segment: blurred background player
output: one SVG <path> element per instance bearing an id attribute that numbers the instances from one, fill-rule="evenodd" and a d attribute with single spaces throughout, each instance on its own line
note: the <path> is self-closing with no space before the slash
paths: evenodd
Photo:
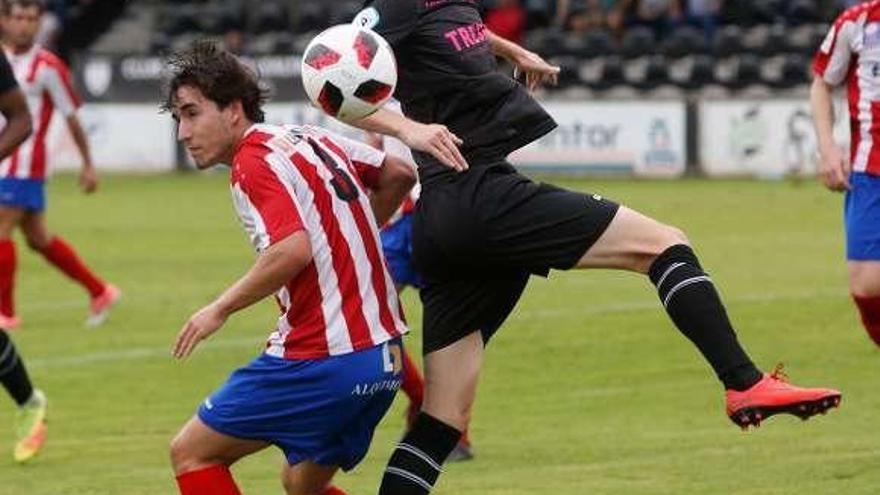
<path id="1" fill-rule="evenodd" d="M 15 428 L 16 442 L 13 455 L 16 462 L 25 462 L 36 455 L 45 441 L 47 429 L 46 418 L 47 400 L 43 392 L 33 387 L 21 357 L 12 341 L 4 329 L 0 329 L 0 382 L 19 407 L 15 417 Z M 0 134 L 0 159 L 5 158 L 32 133 L 32 123 L 25 96 L 18 86 L 10 66 L 5 57 L 0 57 L 0 112 L 5 120 L 5 124 Z"/>
<path id="2" fill-rule="evenodd" d="M 34 135 L 0 163 L 0 328 L 17 329 L 21 321 L 14 311 L 14 283 L 17 260 L 12 234 L 16 227 L 20 228 L 30 248 L 41 254 L 45 259 L 87 290 L 90 297 L 90 310 L 86 324 L 93 326 L 101 324 L 120 295 L 119 289 L 95 275 L 64 239 L 48 231 L 45 218 L 45 182 L 47 175 L 46 135 L 55 109 L 61 113 L 83 159 L 79 183 L 85 194 L 93 193 L 98 185 L 98 177 L 92 162 L 87 139 L 76 113 L 80 103 L 71 83 L 68 68 L 59 58 L 35 43 L 44 7 L 39 0 L 4 0 L 1 7 L 2 44 L 19 84 L 27 97 L 34 124 Z"/>
<path id="3" fill-rule="evenodd" d="M 880 85 L 876 77 L 880 56 L 880 32 L 876 29 L 880 20 L 880 1 L 874 0 L 856 5 L 843 12 L 833 24 L 815 56 L 813 67 L 815 77 L 811 89 L 811 104 L 820 153 L 819 176 L 826 187 L 832 191 L 845 192 L 844 214 L 846 238 L 846 253 L 849 272 L 849 288 L 869 337 L 880 347 L 880 155 L 876 100 Z M 832 92 L 836 86 L 846 86 L 850 118 L 851 138 L 849 158 L 834 142 Z"/>
<path id="4" fill-rule="evenodd" d="M 301 495 L 344 495 L 343 491 L 329 484 L 337 469 L 351 470 L 366 454 L 376 426 L 390 406 L 400 384 L 402 336 L 406 331 L 392 279 L 385 267 L 376 225 L 387 220 L 416 181 L 414 171 L 403 161 L 358 142 L 330 134 L 320 128 L 264 125 L 261 106 L 265 99 L 254 75 L 231 54 L 210 43 L 200 43 L 171 59 L 172 73 L 165 108 L 174 113 L 179 137 L 200 170 L 222 163 L 231 164 L 230 182 L 235 209 L 259 256 L 252 268 L 217 299 L 194 314 L 179 332 L 173 355 L 186 358 L 198 343 L 218 330 L 230 315 L 274 294 L 283 311 L 262 355 L 234 373 L 220 390 L 210 396 L 172 442 L 171 459 L 182 495 L 235 495 L 240 493 L 228 467 L 241 458 L 275 444 L 285 453 L 286 463 L 281 477 L 287 493 Z"/>
<path id="5" fill-rule="evenodd" d="M 417 182 L 401 205 L 379 232 L 385 257 L 396 288 L 399 293 L 407 287 L 411 287 L 418 291 L 421 287 L 421 282 L 412 260 L 412 217 L 420 191 L 420 186 Z M 424 379 L 409 352 L 404 352 L 403 357 L 405 365 L 401 388 L 409 400 L 406 417 L 407 428 L 411 427 L 418 415 L 424 399 Z M 366 133 L 366 141 L 372 146 L 382 150 L 387 154 L 401 158 L 416 172 L 416 165 L 409 148 L 398 139 L 373 133 Z M 470 460 L 475 457 L 468 433 L 464 432 L 460 440 L 447 459 L 447 462 Z M 392 99 L 384 108 L 400 112 L 400 103 Z"/>

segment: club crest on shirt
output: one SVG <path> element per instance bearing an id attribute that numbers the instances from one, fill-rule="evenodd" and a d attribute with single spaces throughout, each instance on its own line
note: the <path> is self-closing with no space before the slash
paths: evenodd
<path id="1" fill-rule="evenodd" d="M 379 23 L 380 17 L 378 11 L 373 7 L 369 7 L 359 12 L 353 19 L 352 24 L 367 29 L 372 29 Z"/>

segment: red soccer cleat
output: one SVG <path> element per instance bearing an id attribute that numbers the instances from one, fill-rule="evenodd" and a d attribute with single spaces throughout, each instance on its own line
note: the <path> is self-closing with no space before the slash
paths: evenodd
<path id="1" fill-rule="evenodd" d="M 111 284 L 107 284 L 103 292 L 99 295 L 91 300 L 89 315 L 86 322 L 86 326 L 93 327 L 101 325 L 108 317 L 110 309 L 118 302 L 122 295 L 119 288 Z"/>
<path id="2" fill-rule="evenodd" d="M 765 376 L 757 383 L 746 391 L 726 390 L 727 414 L 733 422 L 745 430 L 751 425 L 758 427 L 763 420 L 779 413 L 791 414 L 806 420 L 817 414 L 825 414 L 827 410 L 839 406 L 841 399 L 841 393 L 835 389 L 813 388 L 800 388 L 788 383 L 782 371 L 782 365 L 778 365 L 773 373 Z"/>

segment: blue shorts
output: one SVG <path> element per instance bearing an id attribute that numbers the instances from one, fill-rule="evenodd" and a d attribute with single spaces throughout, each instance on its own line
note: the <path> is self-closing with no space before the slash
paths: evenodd
<path id="1" fill-rule="evenodd" d="M 408 285 L 418 289 L 422 286 L 421 279 L 412 263 L 412 213 L 402 215 L 400 219 L 382 229 L 380 233 L 383 249 L 392 276 L 396 284 L 401 287 Z"/>
<path id="2" fill-rule="evenodd" d="M 402 344 L 399 338 L 379 346 L 343 355 L 311 360 L 288 360 L 264 354 L 233 373 L 223 387 L 203 402 L 198 411 L 199 418 L 215 431 L 238 438 L 264 441 L 279 447 L 284 453 L 290 466 L 307 460 L 321 465 L 338 466 L 348 471 L 360 462 L 367 452 L 376 426 L 389 408 L 401 384 Z"/>
<path id="3" fill-rule="evenodd" d="M 29 211 L 40 212 L 44 210 L 46 205 L 45 192 L 45 181 L 38 179 L 1 178 L 0 181 L 0 205 L 20 208 Z"/>
<path id="4" fill-rule="evenodd" d="M 845 220 L 847 259 L 853 261 L 875 261 L 880 260 L 880 177 L 870 175 L 863 173 L 851 173 L 850 180 L 852 188 L 846 193 L 844 214 Z"/>

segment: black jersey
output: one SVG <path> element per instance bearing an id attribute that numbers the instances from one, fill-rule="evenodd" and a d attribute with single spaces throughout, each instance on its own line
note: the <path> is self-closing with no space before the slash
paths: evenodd
<path id="1" fill-rule="evenodd" d="M 367 0 L 364 10 L 355 17 L 355 24 L 374 29 L 393 46 L 398 65 L 398 85 L 395 95 L 401 102 L 405 116 L 419 122 L 444 124 L 464 141 L 461 150 L 472 166 L 479 166 L 482 160 L 501 158 L 552 130 L 557 125 L 521 84 L 499 72 L 481 16 L 478 0 Z M 415 157 L 420 166 L 420 174 L 424 182 L 438 176 L 454 173 L 428 154 L 416 152 Z"/>
<path id="2" fill-rule="evenodd" d="M 1 95 L 17 87 L 18 85 L 11 67 L 4 54 L 0 58 L 0 95 Z"/>

